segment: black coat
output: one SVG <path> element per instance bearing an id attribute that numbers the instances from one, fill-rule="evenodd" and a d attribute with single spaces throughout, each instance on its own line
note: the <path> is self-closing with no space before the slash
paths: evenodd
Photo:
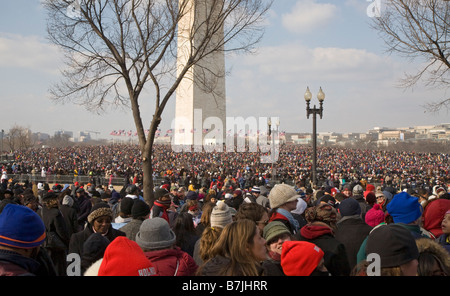
<path id="1" fill-rule="evenodd" d="M 372 229 L 372 227 L 368 225 L 358 216 L 347 216 L 337 222 L 337 229 L 335 232 L 335 238 L 343 244 L 344 244 L 347 253 L 347 257 L 349 262 L 350 268 L 353 268 L 357 263 L 357 254 L 360 248 L 362 243 L 368 235 Z"/>
<path id="2" fill-rule="evenodd" d="M 48 242 L 46 241 L 43 245 L 52 259 L 58 275 L 62 276 L 66 274 L 66 257 L 70 239 L 68 228 L 64 219 L 58 207 L 52 208 L 43 207 L 38 212 L 42 219 L 46 229 L 47 237 L 50 232 L 54 232 L 58 235 L 61 240 L 65 245 L 65 249 L 59 249 L 49 248 L 46 243 Z"/>
<path id="3" fill-rule="evenodd" d="M 304 226 L 298 233 L 294 235 L 295 239 L 302 241 L 306 241 L 316 244 L 324 253 L 324 265 L 332 276 L 349 276 L 351 271 L 348 261 L 344 245 L 334 237 L 333 233 L 329 227 L 321 226 L 315 223 Z"/>
<path id="4" fill-rule="evenodd" d="M 59 209 L 66 223 L 67 229 L 69 236 L 69 241 L 71 236 L 71 235 L 79 230 L 79 226 L 77 220 L 77 214 L 76 209 L 67 205 L 60 205 Z"/>
<path id="5" fill-rule="evenodd" d="M 86 228 L 83 230 L 79 232 L 72 234 L 70 241 L 69 248 L 69 254 L 72 253 L 76 253 L 80 255 L 80 257 L 83 253 L 83 246 L 85 242 L 93 232 L 91 224 L 87 224 Z M 110 242 L 119 236 L 125 236 L 127 235 L 123 232 L 115 229 L 111 226 L 110 227 L 106 236 L 106 237 Z"/>

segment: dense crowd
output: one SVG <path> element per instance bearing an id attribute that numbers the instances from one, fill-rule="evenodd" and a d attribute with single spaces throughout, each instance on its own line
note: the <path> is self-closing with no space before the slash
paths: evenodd
<path id="1" fill-rule="evenodd" d="M 169 177 L 172 182 L 182 182 L 209 183 L 213 177 L 230 176 L 237 179 L 243 186 L 248 188 L 265 179 L 276 179 L 282 182 L 293 184 L 299 181 L 307 185 L 311 184 L 312 154 L 312 147 L 297 145 L 284 145 L 280 147 L 277 163 L 261 163 L 261 154 L 256 152 L 206 152 L 200 153 L 176 152 L 168 145 L 155 145 L 153 156 L 153 173 L 155 178 Z M 410 187 L 417 188 L 425 186 L 430 189 L 435 185 L 446 184 L 450 182 L 450 155 L 438 153 L 426 153 L 394 151 L 349 149 L 332 147 L 319 147 L 317 153 L 318 185 L 330 180 L 343 184 L 364 179 L 374 184 L 386 184 L 401 188 Z M 138 145 L 108 145 L 106 146 L 81 146 L 62 148 L 51 148 L 31 149 L 14 152 L 14 163 L 7 169 L 9 173 L 39 175 L 91 175 L 103 177 L 107 180 L 112 176 L 117 177 L 134 178 L 142 181 L 141 154 Z"/>
<path id="2" fill-rule="evenodd" d="M 320 148 L 318 152 L 319 179 L 315 187 L 311 181 L 311 148 L 285 145 L 281 147 L 278 163 L 262 164 L 258 153 L 175 153 L 167 146 L 156 146 L 154 154 L 154 174 L 163 180 L 155 186 L 153 200 L 143 199 L 139 150 L 135 147 L 116 145 L 56 149 L 52 148 L 15 152 L 15 162 L 4 166 L 0 194 L 0 275 L 83 275 L 108 276 L 112 275 L 207 276 L 289 276 L 450 275 L 450 183 L 448 155 L 330 148 Z M 73 183 L 69 184 L 49 184 L 44 181 L 18 183 L 6 176 L 11 173 L 38 174 L 43 169 L 46 174 L 83 174 L 125 176 L 129 181 L 120 189 L 108 184 Z"/>

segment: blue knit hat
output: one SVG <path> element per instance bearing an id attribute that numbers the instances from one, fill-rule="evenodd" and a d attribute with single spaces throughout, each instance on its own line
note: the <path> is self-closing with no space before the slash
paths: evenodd
<path id="1" fill-rule="evenodd" d="M 423 209 L 419 202 L 417 197 L 412 196 L 406 192 L 401 192 L 393 197 L 393 199 L 388 204 L 386 208 L 388 213 L 393 217 L 394 223 L 403 223 L 408 224 L 413 222 L 419 218 L 422 215 Z"/>
<path id="2" fill-rule="evenodd" d="M 3 245 L 18 248 L 31 248 L 39 246 L 44 242 L 46 235 L 45 227 L 42 220 L 34 211 L 27 207 L 15 204 L 7 204 L 0 215 L 0 244 Z"/>

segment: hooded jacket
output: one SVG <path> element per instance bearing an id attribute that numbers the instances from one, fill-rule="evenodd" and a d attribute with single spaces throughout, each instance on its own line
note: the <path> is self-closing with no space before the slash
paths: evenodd
<path id="1" fill-rule="evenodd" d="M 345 246 L 334 237 L 334 233 L 330 226 L 322 222 L 313 222 L 302 227 L 299 233 L 295 235 L 296 240 L 307 241 L 316 244 L 324 253 L 324 264 L 332 276 L 346 276 L 350 275 L 350 268 L 345 248 Z"/>
<path id="2" fill-rule="evenodd" d="M 175 248 L 157 250 L 145 252 L 146 257 L 152 262 L 158 271 L 158 276 L 191 276 L 195 275 L 198 267 L 193 258 L 187 253 L 183 251 L 178 247 L 173 247 Z"/>
<path id="3" fill-rule="evenodd" d="M 425 238 L 416 239 L 416 243 L 419 253 L 419 259 L 418 274 L 421 276 L 429 276 L 432 274 L 427 274 L 427 271 L 421 269 L 422 267 L 420 263 L 420 257 L 423 253 L 428 252 L 432 254 L 435 257 L 442 263 L 441 267 L 448 277 L 450 274 L 450 258 L 449 254 L 442 245 L 435 241 L 431 239 Z"/>

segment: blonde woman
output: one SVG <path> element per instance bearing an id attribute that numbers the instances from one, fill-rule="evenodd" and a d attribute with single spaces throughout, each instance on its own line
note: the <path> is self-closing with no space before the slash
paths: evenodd
<path id="1" fill-rule="evenodd" d="M 267 249 L 265 245 L 266 241 L 261 235 L 259 230 L 254 221 L 246 219 L 242 219 L 227 225 L 223 230 L 218 240 L 211 250 L 212 258 L 203 264 L 199 269 L 197 274 L 204 276 L 256 276 L 264 274 L 261 266 L 261 262 L 267 259 Z"/>

